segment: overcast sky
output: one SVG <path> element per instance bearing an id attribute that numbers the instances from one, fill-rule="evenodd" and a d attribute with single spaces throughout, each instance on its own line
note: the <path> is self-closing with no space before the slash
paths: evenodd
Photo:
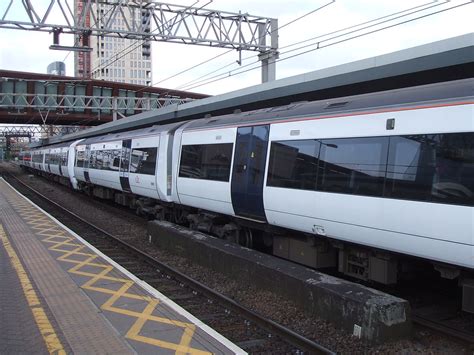
<path id="1" fill-rule="evenodd" d="M 474 2 L 469 0 L 436 1 L 352 0 L 338 0 L 321 10 L 313 13 L 279 30 L 279 44 L 281 60 L 302 51 L 287 52 L 298 46 L 288 47 L 292 44 L 416 6 L 425 4 L 438 5 L 428 10 L 364 31 L 361 33 L 466 3 L 468 5 L 413 21 L 405 24 L 313 51 L 277 63 L 277 79 L 383 54 L 472 32 L 474 28 Z M 226 54 L 208 63 L 169 80 L 162 80 L 228 50 L 222 49 L 159 42 L 153 44 L 153 81 L 156 86 L 172 89 L 185 88 L 191 91 L 213 94 L 218 94 L 258 84 L 261 79 L 260 68 L 240 75 L 233 75 L 240 70 L 236 62 L 238 55 L 235 51 Z M 73 55 L 63 51 L 54 51 L 47 49 L 52 43 L 52 34 L 25 31 L 0 29 L 0 68 L 5 69 L 44 73 L 48 64 L 54 61 L 66 61 L 67 75 L 73 75 Z M 281 26 L 329 2 L 317 0 L 302 1 L 264 0 L 215 0 L 205 8 L 224 11 L 237 12 L 241 11 L 254 15 L 277 18 Z M 214 74 L 225 72 L 227 79 L 196 87 L 183 85 L 228 64 L 233 64 L 224 70 Z M 250 57 L 243 65 L 256 62 L 256 52 L 243 52 L 242 58 Z M 72 45 L 72 39 L 64 35 L 61 39 L 62 45 Z M 0 14 L 2 14 L 9 1 L 0 0 Z M 169 1 L 181 5 L 191 5 L 195 1 Z M 34 4 L 43 2 L 48 5 L 50 0 L 34 0 Z M 194 6 L 200 7 L 208 2 L 202 0 Z M 16 0 L 14 6 L 20 6 L 21 2 Z M 306 47 L 305 51 L 316 47 Z M 254 64 L 246 69 L 258 65 Z"/>

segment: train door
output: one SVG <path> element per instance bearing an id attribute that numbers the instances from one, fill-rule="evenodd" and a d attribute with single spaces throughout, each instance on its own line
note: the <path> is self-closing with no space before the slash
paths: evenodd
<path id="1" fill-rule="evenodd" d="M 63 160 L 62 158 L 63 154 L 62 152 L 62 148 L 59 148 L 57 153 L 56 156 L 57 161 L 59 168 L 59 172 L 60 176 L 63 176 L 62 165 Z"/>
<path id="2" fill-rule="evenodd" d="M 262 221 L 266 221 L 266 219 L 263 202 L 263 191 L 264 175 L 268 144 L 269 132 L 269 125 L 261 125 L 263 126 L 243 127 L 238 128 L 237 132 L 235 152 L 231 185 L 232 204 L 236 215 Z"/>
<path id="3" fill-rule="evenodd" d="M 91 147 L 89 143 L 88 145 L 86 145 L 84 156 L 84 166 L 83 164 L 84 172 L 84 178 L 89 184 L 90 180 L 89 171 L 90 157 Z"/>
<path id="4" fill-rule="evenodd" d="M 127 139 L 122 141 L 122 147 L 120 167 L 119 174 L 121 187 L 123 191 L 131 192 L 130 184 L 129 179 L 129 173 L 131 153 L 131 139 Z"/>
<path id="5" fill-rule="evenodd" d="M 51 168 L 50 164 L 51 158 L 51 150 L 48 150 L 46 154 L 45 152 L 45 161 L 47 169 L 47 172 L 51 173 Z"/>

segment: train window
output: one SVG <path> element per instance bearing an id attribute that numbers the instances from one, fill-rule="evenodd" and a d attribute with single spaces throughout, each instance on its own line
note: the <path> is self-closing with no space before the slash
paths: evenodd
<path id="1" fill-rule="evenodd" d="M 57 154 L 55 153 L 50 153 L 45 155 L 45 163 L 53 165 L 58 165 L 57 158 Z"/>
<path id="2" fill-rule="evenodd" d="M 346 193 L 350 194 L 374 196 L 383 196 L 384 182 L 387 165 L 388 143 L 388 137 L 369 137 L 367 138 L 355 138 L 333 139 L 321 140 L 321 145 L 319 161 L 318 184 L 317 188 L 321 191 Z"/>
<path id="3" fill-rule="evenodd" d="M 98 151 L 94 150 L 91 150 L 89 153 L 89 168 L 92 169 L 99 169 L 101 168 L 97 161 L 97 159 Z"/>
<path id="4" fill-rule="evenodd" d="M 85 152 L 86 151 L 77 151 L 76 158 L 76 167 L 82 167 L 84 166 Z"/>
<path id="5" fill-rule="evenodd" d="M 156 166 L 157 156 L 157 147 L 151 147 L 149 148 L 133 148 L 132 151 L 130 170 L 131 173 L 141 174 L 154 175 Z"/>
<path id="6" fill-rule="evenodd" d="M 183 145 L 182 149 L 179 176 L 181 177 L 220 181 L 229 181 L 233 144 L 231 143 L 226 143 L 222 144 L 192 145 Z"/>
<path id="7" fill-rule="evenodd" d="M 412 136 L 400 136 L 390 137 L 389 160 L 387 170 L 387 178 L 385 190 L 385 196 L 389 197 L 405 199 L 412 199 L 422 201 L 426 201 L 431 199 L 431 188 L 435 172 L 435 147 L 432 139 L 425 135 L 414 135 Z"/>
<path id="8" fill-rule="evenodd" d="M 433 201 L 445 203 L 463 204 L 473 206 L 474 204 L 474 133 L 459 133 L 455 134 L 436 135 L 436 171 L 431 193 Z"/>
<path id="9" fill-rule="evenodd" d="M 419 135 L 390 137 L 390 151 L 385 194 L 387 197 L 454 204 L 474 205 L 474 133 L 457 133 L 453 134 Z"/>
<path id="10" fill-rule="evenodd" d="M 297 140 L 293 141 L 285 141 L 273 142 L 271 146 L 270 155 L 267 184 L 268 186 L 290 188 L 308 190 L 316 190 L 318 158 L 320 147 L 319 141 L 315 140 Z"/>
<path id="11" fill-rule="evenodd" d="M 36 163 L 42 163 L 42 154 L 40 153 L 35 153 L 33 156 L 33 162 Z"/>
<path id="12" fill-rule="evenodd" d="M 61 155 L 61 165 L 63 166 L 67 166 L 68 156 L 68 151 L 64 152 L 62 152 Z"/>
<path id="13" fill-rule="evenodd" d="M 105 170 L 118 171 L 119 169 L 120 158 L 121 150 L 119 149 L 112 149 L 108 150 L 101 150 L 91 151 L 91 159 L 90 168 L 101 170 Z"/>

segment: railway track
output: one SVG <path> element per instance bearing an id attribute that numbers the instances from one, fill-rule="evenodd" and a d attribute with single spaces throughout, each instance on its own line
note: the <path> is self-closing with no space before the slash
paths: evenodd
<path id="1" fill-rule="evenodd" d="M 179 271 L 163 263 L 146 253 L 123 241 L 97 226 L 92 224 L 40 193 L 11 174 L 7 173 L 4 178 L 21 193 L 77 233 L 100 251 L 161 292 L 243 349 L 251 353 L 283 353 L 306 354 L 333 354 L 333 352 L 285 327 L 246 308 L 229 298 L 188 277 Z"/>
<path id="2" fill-rule="evenodd" d="M 450 308 L 448 311 L 440 312 L 441 307 L 433 306 L 422 308 L 423 307 L 413 306 L 411 317 L 414 325 L 421 327 L 421 329 L 427 329 L 432 330 L 437 333 L 442 334 L 454 339 L 460 340 L 464 343 L 468 343 L 470 349 L 474 344 L 474 315 L 465 314 L 461 316 Z M 136 271 L 137 276 L 147 281 L 146 276 L 146 272 L 142 273 Z M 25 184 L 13 175 L 7 176 L 14 179 L 20 184 Z M 127 245 L 127 243 L 118 239 L 117 243 Z M 165 272 L 162 276 L 167 279 L 170 275 Z M 249 341 L 248 344 L 254 344 L 259 343 L 256 341 Z M 98 228 L 101 232 L 107 233 L 99 228 L 95 226 L 92 228 Z M 117 260 L 125 260 L 120 255 Z M 402 298 L 411 298 L 405 295 L 401 295 Z M 160 270 L 165 270 L 166 266 L 164 268 L 156 267 Z M 116 251 L 112 250 L 111 255 Z M 157 285 L 150 282 L 153 286 Z M 155 260 L 150 255 L 149 257 Z M 176 299 L 180 303 L 178 300 L 180 296 Z M 230 301 L 235 303 L 232 299 Z"/>
<path id="3" fill-rule="evenodd" d="M 422 313 L 415 310 L 412 313 L 412 322 L 419 325 L 468 343 L 472 347 L 474 344 L 474 317 L 468 316 L 469 320 L 463 322 L 462 317 L 452 314 L 441 318 L 437 317 L 432 314 L 428 315 Z"/>

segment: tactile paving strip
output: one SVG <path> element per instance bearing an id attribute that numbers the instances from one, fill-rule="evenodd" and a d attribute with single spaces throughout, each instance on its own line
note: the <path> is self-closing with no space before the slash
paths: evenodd
<path id="1" fill-rule="evenodd" d="M 9 189 L 4 194 L 11 205 L 45 245 L 71 276 L 98 306 L 103 310 L 105 315 L 116 328 L 121 333 L 128 339 L 133 341 L 132 345 L 137 351 L 150 350 L 136 345 L 139 343 L 144 344 L 177 353 L 190 353 L 197 354 L 229 352 L 223 345 L 212 339 L 212 348 L 209 349 L 209 337 L 200 329 L 158 299 L 150 296 L 132 280 L 126 277 L 112 265 L 106 262 L 98 255 L 42 212 L 34 207 L 27 201 Z"/>

